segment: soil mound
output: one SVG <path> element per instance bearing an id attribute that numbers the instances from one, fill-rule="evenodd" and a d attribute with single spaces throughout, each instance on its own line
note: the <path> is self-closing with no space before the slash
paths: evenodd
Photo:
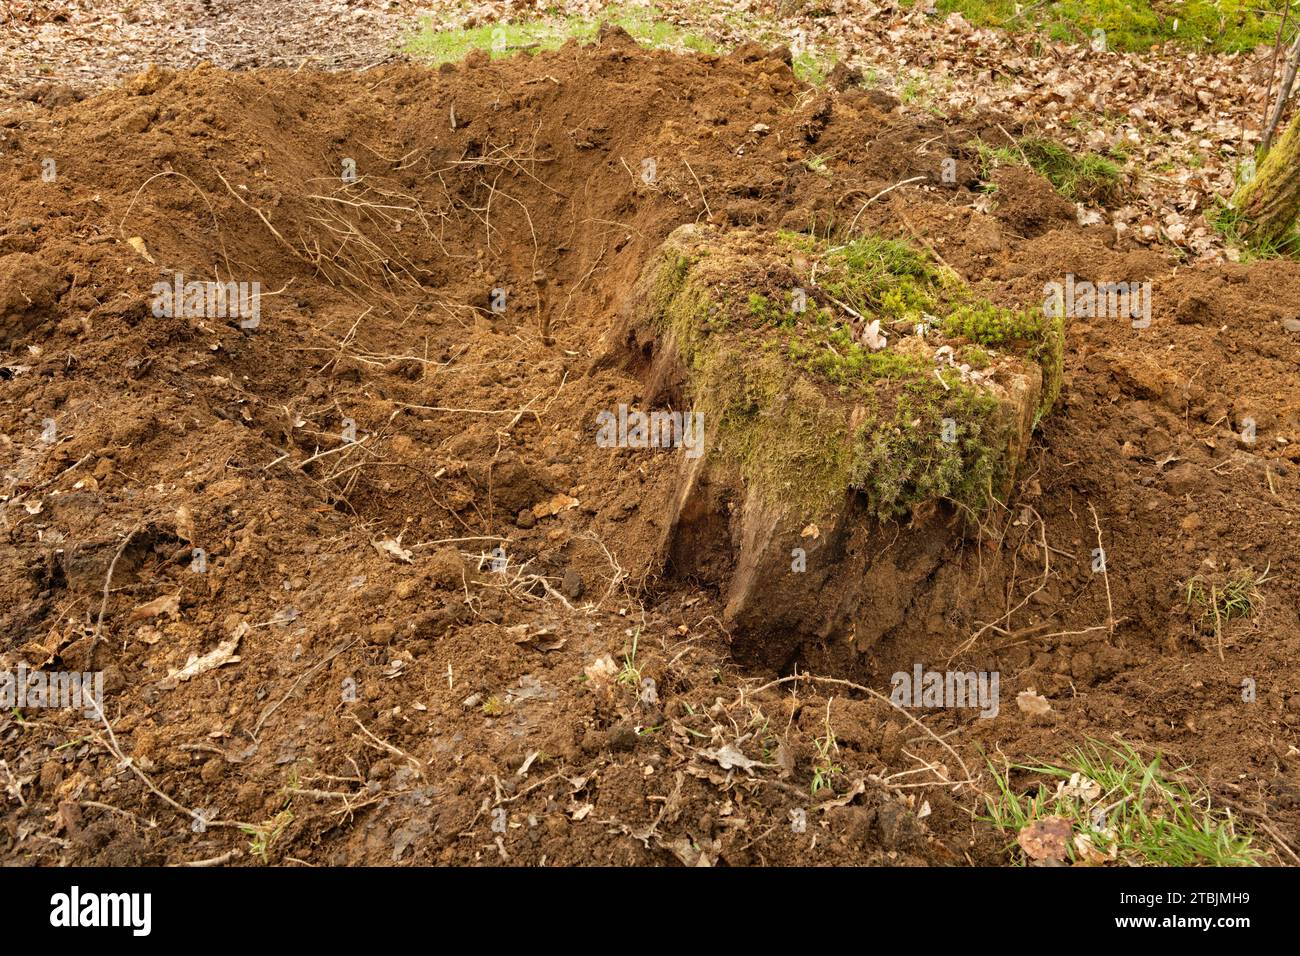
<path id="1" fill-rule="evenodd" d="M 970 140 L 983 119 L 907 119 L 878 94 L 805 88 L 782 49 L 715 57 L 646 52 L 611 33 L 597 46 L 427 70 L 392 65 L 363 73 L 152 71 L 102 95 L 50 109 L 33 102 L 6 116 L 0 170 L 0 430 L 5 532 L 0 544 L 0 658 L 5 668 L 103 670 L 106 726 L 69 711 L 27 711 L 0 724 L 7 791 L 0 854 L 21 862 L 632 863 L 1000 862 L 1004 838 L 988 830 L 973 842 L 960 761 L 978 770 L 977 745 L 1039 757 L 1063 736 L 1129 734 L 1196 767 L 1240 804 L 1295 832 L 1300 694 L 1295 532 L 1300 515 L 1300 406 L 1295 388 L 1300 271 L 1293 263 L 1176 270 L 1178 256 L 1079 227 L 1037 199 L 1004 219 L 976 208 Z M 1033 310 L 1051 281 L 1152 281 L 1153 324 L 1075 319 L 1067 332 L 1060 401 L 1028 444 L 1018 428 L 1016 497 L 985 512 L 962 539 L 925 533 L 925 509 L 883 518 L 868 495 L 847 498 L 878 526 L 860 541 L 848 506 L 808 546 L 889 557 L 901 580 L 852 597 L 871 624 L 863 649 L 802 634 L 772 653 L 732 638 L 730 562 L 761 522 L 741 494 L 755 479 L 705 454 L 711 493 L 682 497 L 683 448 L 600 447 L 600 414 L 656 406 L 680 378 L 601 358 L 622 353 L 639 278 L 678 227 L 801 233 L 809 268 L 843 240 L 871 235 L 931 256 L 1000 308 Z M 1030 686 L 1053 700 L 1051 715 L 1030 716 L 1005 703 L 997 721 L 952 711 L 924 715 L 951 752 L 896 709 L 842 687 L 754 683 L 813 668 L 887 691 L 890 672 L 946 662 L 1002 672 L 1006 701 Z M 1269 570 L 1255 614 L 1220 627 L 1187 597 L 1187 581 Z M 920 801 L 891 774 L 919 772 L 948 775 Z M 767 586 L 766 564 L 754 563 L 749 591 Z"/>

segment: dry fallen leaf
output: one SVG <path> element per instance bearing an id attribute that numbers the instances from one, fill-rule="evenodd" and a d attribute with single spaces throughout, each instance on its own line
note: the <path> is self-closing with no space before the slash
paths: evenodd
<path id="1" fill-rule="evenodd" d="M 1031 859 L 1041 861 L 1062 861 L 1066 858 L 1072 827 L 1069 820 L 1058 816 L 1049 816 L 1033 821 L 1019 832 L 1017 842 Z"/>
<path id="2" fill-rule="evenodd" d="M 1095 800 L 1100 796 L 1102 789 L 1099 783 L 1075 771 L 1071 776 L 1068 781 L 1058 784 L 1058 795 L 1088 802 Z"/>
<path id="3" fill-rule="evenodd" d="M 873 351 L 879 351 L 887 346 L 887 337 L 880 330 L 880 319 L 874 319 L 864 330 L 861 337 L 861 341 L 865 346 Z"/>
<path id="4" fill-rule="evenodd" d="M 610 683 L 618 673 L 618 667 L 610 655 L 605 654 L 583 670 L 591 686 L 596 687 Z"/>
<path id="5" fill-rule="evenodd" d="M 523 624 L 507 628 L 507 632 L 513 636 L 516 645 L 526 647 L 544 653 L 560 649 L 567 643 L 567 639 L 558 637 L 548 628 L 543 627 L 529 633 L 529 625 Z"/>
<path id="6" fill-rule="evenodd" d="M 134 236 L 127 239 L 128 244 L 139 254 L 150 263 L 155 263 L 156 261 L 148 250 L 145 241 L 140 236 Z"/>
<path id="7" fill-rule="evenodd" d="M 180 538 L 188 543 L 193 544 L 195 536 L 195 527 L 193 515 L 187 505 L 180 505 L 177 509 L 175 514 L 176 532 Z"/>
<path id="8" fill-rule="evenodd" d="M 400 539 L 392 539 L 386 538 L 374 543 L 375 548 L 381 553 L 403 563 L 412 563 L 413 559 L 412 550 L 401 548 Z"/>
<path id="9" fill-rule="evenodd" d="M 127 623 L 133 623 L 139 621 L 150 620 L 164 614 L 175 618 L 179 613 L 179 593 L 160 597 L 143 605 L 137 607 L 128 614 Z"/>
<path id="10" fill-rule="evenodd" d="M 552 516 L 564 510 L 578 507 L 580 503 L 578 499 L 564 494 L 557 494 L 547 501 L 539 503 L 533 507 L 532 512 L 535 518 L 542 518 Z"/>
<path id="11" fill-rule="evenodd" d="M 1090 835 L 1085 833 L 1074 834 L 1073 843 L 1076 858 L 1081 864 L 1092 865 L 1098 865 L 1104 863 L 1107 857 L 1094 846 Z"/>
<path id="12" fill-rule="evenodd" d="M 224 665 L 237 662 L 241 659 L 234 654 L 243 636 L 249 629 L 247 622 L 241 622 L 231 637 L 219 644 L 214 650 L 203 656 L 191 655 L 184 668 L 170 670 L 166 678 L 160 681 L 160 686 L 167 690 L 173 688 L 182 682 Z"/>
<path id="13" fill-rule="evenodd" d="M 1016 702 L 1019 709 L 1023 712 L 1033 715 L 1044 715 L 1052 710 L 1050 702 L 1044 697 L 1038 694 L 1035 689 L 1031 688 L 1017 694 Z"/>
<path id="14" fill-rule="evenodd" d="M 765 766 L 762 762 L 753 760 L 745 756 L 735 744 L 727 744 L 715 749 L 705 749 L 700 751 L 701 755 L 716 762 L 725 770 L 740 768 L 752 775 L 752 768 Z"/>

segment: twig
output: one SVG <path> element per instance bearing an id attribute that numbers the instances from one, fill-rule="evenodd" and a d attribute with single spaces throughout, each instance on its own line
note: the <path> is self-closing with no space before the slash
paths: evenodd
<path id="1" fill-rule="evenodd" d="M 917 176 L 896 183 L 882 190 L 867 200 L 855 215 L 848 228 L 847 233 L 851 235 L 861 214 L 873 203 L 895 189 L 911 183 L 927 179 L 929 177 L 923 176 Z"/>
<path id="2" fill-rule="evenodd" d="M 252 732 L 252 739 L 256 742 L 258 738 L 258 734 L 266 721 L 280 706 L 294 694 L 302 683 L 356 643 L 358 638 L 353 637 L 346 640 L 332 652 L 314 664 L 300 675 L 285 695 L 270 705 L 264 710 Z"/>
<path id="3" fill-rule="evenodd" d="M 699 179 L 688 161 L 683 159 L 686 166 L 695 181 L 703 202 L 708 219 L 712 221 L 713 215 Z"/>
<path id="4" fill-rule="evenodd" d="M 1102 559 L 1101 568 L 1105 584 L 1108 607 L 1108 617 L 1107 622 L 1108 632 L 1112 637 L 1115 631 L 1116 621 L 1114 614 L 1112 595 L 1108 574 L 1108 562 L 1106 552 L 1102 543 L 1102 537 L 1097 514 L 1091 502 L 1088 503 L 1097 537 L 1098 548 Z"/>
<path id="5" fill-rule="evenodd" d="M 1300 33 L 1298 33 L 1289 53 L 1286 66 L 1276 101 L 1261 140 L 1259 155 L 1261 160 L 1270 149 L 1272 140 L 1290 98 L 1300 60 Z M 1272 80 L 1272 70 L 1270 70 L 1270 85 Z M 1279 30 L 1279 44 L 1281 29 L 1280 25 Z"/>
<path id="6" fill-rule="evenodd" d="M 93 655 L 101 633 L 102 625 L 115 568 L 126 547 L 141 526 L 137 524 L 123 539 L 110 563 L 106 576 L 101 604 L 96 623 L 87 654 L 87 665 L 90 666 L 93 661 Z"/>
<path id="7" fill-rule="evenodd" d="M 193 861 L 187 861 L 168 865 L 172 867 L 194 867 L 199 868 L 220 866 L 243 856 L 243 851 L 237 847 L 216 857 Z"/>

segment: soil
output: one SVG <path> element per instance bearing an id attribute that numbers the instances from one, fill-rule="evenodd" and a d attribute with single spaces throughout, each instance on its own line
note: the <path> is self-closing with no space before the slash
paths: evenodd
<path id="1" fill-rule="evenodd" d="M 152 70 L 88 98 L 21 103 L 0 128 L 0 453 L 6 493 L 0 554 L 0 665 L 105 672 L 105 722 L 62 710 L 29 710 L 0 717 L 4 785 L 0 856 L 14 864 L 155 864 L 214 859 L 241 864 L 1004 864 L 1008 837 L 979 820 L 989 760 L 1052 759 L 1088 738 L 1121 740 L 1189 767 L 1290 863 L 1281 834 L 1300 833 L 1300 393 L 1296 392 L 1300 263 L 1186 266 L 1174 254 L 1077 221 L 1042 179 L 1008 172 L 984 213 L 971 132 L 1019 128 L 1009 116 L 908 117 L 882 92 L 812 90 L 793 77 L 786 52 L 745 45 L 726 58 L 643 51 L 614 29 L 596 46 L 426 70 L 394 63 L 363 72 Z M 769 655 L 761 638 L 730 634 L 717 589 L 664 566 L 658 552 L 678 480 L 679 451 L 597 448 L 596 413 L 643 401 L 641 382 L 606 356 L 636 277 L 674 227 L 702 221 L 833 233 L 851 225 L 927 246 L 987 297 L 1029 307 L 1062 278 L 1153 282 L 1151 327 L 1105 318 L 1070 322 L 1062 398 L 1040 427 L 1014 498 L 948 547 L 917 604 L 899 590 L 897 622 L 866 650 L 811 639 Z M 960 709 L 904 713 L 868 693 L 916 665 L 1001 671 L 1002 708 L 993 720 Z M 189 279 L 262 283 L 261 321 L 155 316 L 153 284 Z M 1245 568 L 1266 576 L 1257 614 L 1208 628 L 1185 598 L 1190 577 L 1218 580 Z M 832 787 L 809 793 L 828 725 L 838 746 Z M 188 679 L 177 671 L 222 647 L 229 660 Z M 1042 716 L 1014 704 L 1030 688 L 1052 702 Z M 958 157 L 956 183 L 941 179 L 946 157 Z"/>

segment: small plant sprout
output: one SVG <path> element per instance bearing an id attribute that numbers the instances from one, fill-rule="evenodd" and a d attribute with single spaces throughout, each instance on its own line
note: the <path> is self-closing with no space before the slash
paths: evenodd
<path id="1" fill-rule="evenodd" d="M 829 178 L 831 177 L 827 164 L 827 160 L 825 156 L 821 154 L 814 154 L 804 160 L 804 165 L 809 171 L 821 176 Z"/>
<path id="2" fill-rule="evenodd" d="M 264 823 L 255 827 L 249 825 L 240 828 L 252 838 L 249 845 L 250 851 L 265 863 L 271 848 L 295 817 L 292 811 L 286 808 Z"/>
<path id="3" fill-rule="evenodd" d="M 824 789 L 832 788 L 834 778 L 843 772 L 843 768 L 835 762 L 839 752 L 838 744 L 830 720 L 832 699 L 827 701 L 827 709 L 824 722 L 825 734 L 814 739 L 814 746 L 816 755 L 813 766 L 813 773 L 810 789 L 811 794 L 815 795 Z"/>
<path id="4" fill-rule="evenodd" d="M 624 655 L 623 664 L 616 678 L 617 683 L 636 689 L 640 689 L 642 682 L 642 675 L 636 661 L 640 627 L 633 632 L 630 651 Z"/>
<path id="5" fill-rule="evenodd" d="M 1226 623 L 1234 619 L 1254 617 L 1265 604 L 1260 587 L 1270 580 L 1270 564 L 1260 576 L 1248 569 L 1234 573 L 1225 580 L 1217 580 L 1199 574 L 1188 580 L 1184 589 L 1186 606 L 1196 614 L 1196 627 L 1198 632 L 1212 634 L 1218 646 L 1219 656 L 1223 659 L 1223 634 Z"/>

